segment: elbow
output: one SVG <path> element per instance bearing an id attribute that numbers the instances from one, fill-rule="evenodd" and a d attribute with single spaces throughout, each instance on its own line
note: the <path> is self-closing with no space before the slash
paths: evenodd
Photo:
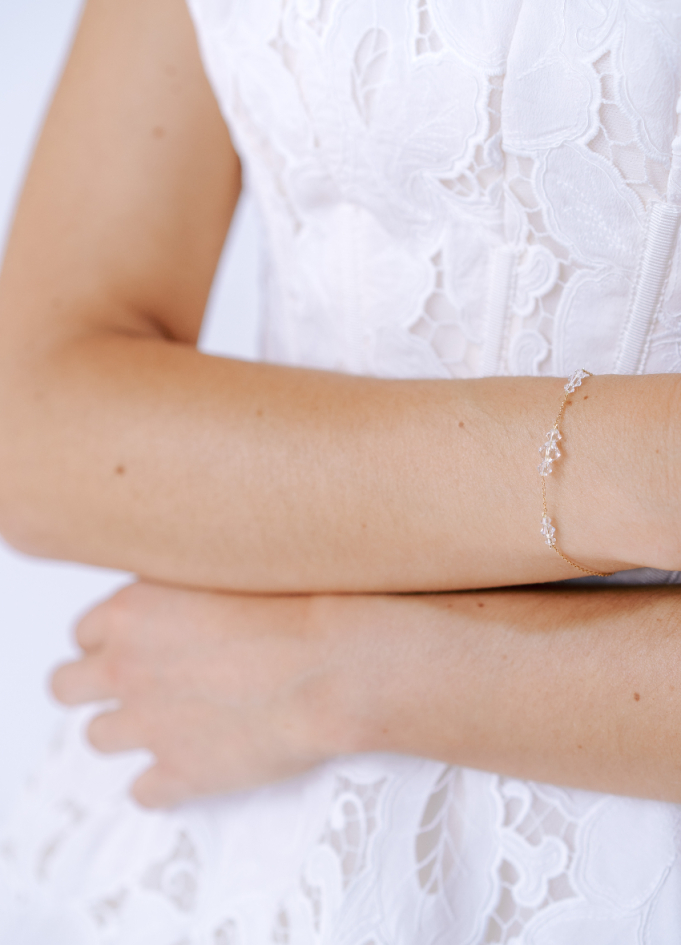
<path id="1" fill-rule="evenodd" d="M 9 435 L 7 430 L 0 428 L 0 536 L 7 545 L 24 554 L 41 557 L 53 556 L 50 547 L 49 523 L 44 513 L 43 503 L 39 502 L 29 485 L 34 478 L 27 462 L 22 461 L 20 446 L 16 438 Z"/>
<path id="2" fill-rule="evenodd" d="M 59 504 L 56 500 L 53 477 L 49 476 L 50 462 L 49 424 L 46 434 L 44 421 L 46 410 L 45 393 L 36 395 L 35 375 L 32 366 L 23 362 L 20 369 L 3 358 L 0 387 L 0 537 L 5 543 L 21 553 L 38 557 L 53 557 L 55 514 Z"/>
<path id="3" fill-rule="evenodd" d="M 49 556 L 47 537 L 37 526 L 36 515 L 31 513 L 31 508 L 22 495 L 6 481 L 6 476 L 0 474 L 0 536 L 4 542 L 15 550 L 27 555 L 41 557 Z"/>
<path id="4" fill-rule="evenodd" d="M 58 560 L 80 560 L 77 549 L 70 538 L 70 530 L 64 529 L 64 515 L 59 512 L 58 505 L 50 495 L 13 487 L 0 474 L 0 539 L 17 552 L 31 557 Z"/>
<path id="5" fill-rule="evenodd" d="M 32 557 L 60 560 L 66 557 L 55 535 L 51 533 L 44 520 L 37 522 L 37 516 L 31 514 L 31 510 L 18 502 L 5 501 L 4 496 L 0 506 L 0 538 L 7 545 L 19 553 Z"/>

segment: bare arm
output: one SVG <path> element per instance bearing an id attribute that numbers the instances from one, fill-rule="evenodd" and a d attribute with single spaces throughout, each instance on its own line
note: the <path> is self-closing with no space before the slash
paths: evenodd
<path id="1" fill-rule="evenodd" d="M 333 599 L 331 610 L 360 625 L 377 627 L 384 664 L 367 659 L 363 691 L 366 701 L 353 734 L 356 742 L 366 748 L 416 754 L 519 777 L 618 794 L 681 802 L 681 588 L 556 588 L 520 589 L 410 598 L 365 598 L 363 607 L 349 599 Z M 361 707 L 359 688 L 353 691 Z"/>
<path id="2" fill-rule="evenodd" d="M 40 554 L 123 568 L 155 579 L 205 587 L 257 591 L 333 591 L 448 589 L 549 580 L 574 575 L 541 541 L 537 449 L 557 410 L 563 383 L 554 379 L 497 379 L 449 382 L 390 382 L 222 360 L 197 353 L 195 343 L 210 283 L 239 189 L 239 163 L 203 73 L 188 15 L 181 0 L 90 0 L 73 54 L 49 117 L 20 205 L 0 285 L 0 530 L 18 547 Z M 594 378 L 565 416 L 571 453 L 552 481 L 552 504 L 566 554 L 604 571 L 642 564 L 670 568 L 679 566 L 678 437 L 674 435 L 678 384 L 674 377 Z"/>
<path id="3" fill-rule="evenodd" d="M 334 755 L 367 751 L 400 752 L 557 784 L 681 802 L 681 588 L 616 590 L 551 588 L 416 596 L 246 597 L 182 590 L 141 584 L 128 588 L 86 615 L 77 632 L 85 658 L 58 671 L 53 682 L 57 695 L 68 703 L 107 698 L 119 699 L 119 710 L 95 718 L 89 732 L 94 745 L 107 752 L 145 746 L 158 761 L 134 788 L 139 799 L 150 805 L 171 804 L 193 795 L 223 793 L 290 776 Z"/>

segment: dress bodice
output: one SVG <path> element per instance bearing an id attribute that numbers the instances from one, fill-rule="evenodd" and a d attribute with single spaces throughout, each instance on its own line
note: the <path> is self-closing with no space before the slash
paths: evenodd
<path id="1" fill-rule="evenodd" d="M 680 370 L 681 248 L 675 240 L 681 213 L 681 151 L 677 111 L 681 82 L 681 7 L 673 0 L 380 0 L 191 0 L 205 62 L 262 212 L 268 256 L 264 355 L 278 360 L 382 376 L 457 377 L 496 374 L 565 374 L 582 365 L 594 372 L 664 372 Z"/>

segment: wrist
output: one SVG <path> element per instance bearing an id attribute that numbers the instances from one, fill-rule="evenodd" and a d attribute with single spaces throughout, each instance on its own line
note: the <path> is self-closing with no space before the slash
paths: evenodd
<path id="1" fill-rule="evenodd" d="M 681 510 L 679 506 L 680 490 L 681 452 L 678 430 L 681 402 L 681 386 L 677 375 L 658 375 L 649 377 L 631 378 L 631 388 L 627 391 L 632 403 L 631 411 L 624 416 L 622 426 L 626 436 L 632 429 L 636 431 L 635 439 L 629 438 L 627 455 L 620 461 L 618 486 L 624 483 L 623 493 L 630 519 L 628 524 L 625 516 L 620 515 L 620 545 L 632 567 L 644 566 L 666 570 L 678 570 L 681 566 Z"/>
<path id="2" fill-rule="evenodd" d="M 466 686 L 456 675 L 466 659 L 459 659 L 457 651 L 459 636 L 456 623 L 459 619 L 479 621 L 481 613 L 467 595 L 367 595 L 316 597 L 311 607 L 312 619 L 326 639 L 330 671 L 321 684 L 316 703 L 316 731 L 326 756 L 372 752 L 386 752 L 434 757 L 442 756 L 443 738 L 451 749 L 458 737 L 453 725 L 447 733 L 442 732 L 443 697 L 450 698 L 452 690 Z"/>
<path id="3" fill-rule="evenodd" d="M 549 511 L 559 526 L 561 548 L 570 558 L 595 570 L 614 571 L 646 566 L 671 570 L 679 567 L 679 547 L 677 522 L 679 449 L 674 427 L 677 422 L 680 386 L 675 375 L 659 375 L 644 377 L 595 376 L 574 393 L 565 412 L 562 447 L 565 456 L 547 487 Z"/>
<path id="4" fill-rule="evenodd" d="M 308 617 L 312 635 L 320 642 L 325 654 L 325 673 L 315 680 L 309 711 L 317 750 L 326 757 L 377 751 L 404 752 L 401 718 L 405 712 L 407 674 L 404 666 L 409 662 L 405 637 L 395 602 L 403 599 L 380 595 L 323 595 L 310 598 Z"/>

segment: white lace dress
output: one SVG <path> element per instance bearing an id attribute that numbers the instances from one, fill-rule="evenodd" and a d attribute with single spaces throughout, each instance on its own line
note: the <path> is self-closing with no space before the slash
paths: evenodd
<path id="1" fill-rule="evenodd" d="M 282 362 L 394 377 L 465 377 L 497 373 L 565 375 L 581 365 L 596 373 L 681 371 L 681 252 L 677 243 L 681 204 L 681 138 L 677 137 L 677 104 L 681 87 L 681 1 L 669 0 L 190 0 L 205 62 L 261 208 L 268 253 L 263 357 Z M 477 945 L 483 943 L 542 945 L 677 945 L 681 938 L 680 809 L 675 806 L 568 790 L 410 758 L 387 756 L 342 757 L 290 783 L 164 813 L 144 813 L 126 798 L 126 787 L 139 759 L 94 757 L 81 742 L 78 719 L 23 802 L 3 845 L 1 945 Z"/>

